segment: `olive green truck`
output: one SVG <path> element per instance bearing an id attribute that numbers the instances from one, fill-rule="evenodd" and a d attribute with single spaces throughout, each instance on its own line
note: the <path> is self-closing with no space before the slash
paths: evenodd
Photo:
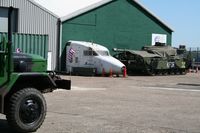
<path id="1" fill-rule="evenodd" d="M 14 131 L 21 132 L 32 132 L 37 130 L 42 124 L 44 120 L 46 115 L 47 107 L 46 102 L 42 93 L 47 92 L 51 92 L 57 88 L 61 88 L 71 90 L 71 81 L 62 79 L 53 72 L 47 72 L 47 61 L 39 56 L 29 54 L 17 53 L 12 53 L 12 38 L 11 19 L 13 8 L 10 6 L 8 14 L 8 40 L 6 37 L 2 38 L 2 42 L 0 44 L 0 113 L 6 115 L 7 121 Z"/>

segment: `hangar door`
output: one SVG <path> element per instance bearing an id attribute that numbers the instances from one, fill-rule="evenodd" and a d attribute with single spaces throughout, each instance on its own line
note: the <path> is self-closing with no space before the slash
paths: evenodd
<path id="1" fill-rule="evenodd" d="M 0 7 L 0 32 L 7 32 L 8 30 L 8 8 L 2 7 Z M 16 9 L 14 9 L 12 19 L 12 30 L 13 32 L 17 32 L 18 18 L 18 10 Z"/>

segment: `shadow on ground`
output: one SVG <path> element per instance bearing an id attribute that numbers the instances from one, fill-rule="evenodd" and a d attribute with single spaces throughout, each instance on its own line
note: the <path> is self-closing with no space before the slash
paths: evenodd
<path id="1" fill-rule="evenodd" d="M 13 133 L 13 132 L 8 125 L 7 121 L 4 119 L 0 119 L 0 133 Z"/>

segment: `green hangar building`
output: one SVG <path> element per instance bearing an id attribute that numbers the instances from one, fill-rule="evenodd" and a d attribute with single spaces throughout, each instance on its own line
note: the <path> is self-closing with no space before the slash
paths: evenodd
<path id="1" fill-rule="evenodd" d="M 97 43 L 106 46 L 110 51 L 114 48 L 139 49 L 145 45 L 153 45 L 153 42 L 157 40 L 167 44 L 171 44 L 173 30 L 144 7 L 140 3 L 135 0 L 104 0 L 83 9 L 61 18 L 61 48 L 60 46 L 61 51 L 62 61 L 61 59 L 62 68 L 65 67 L 66 51 L 66 42 L 70 40 L 87 41 Z"/>
<path id="2" fill-rule="evenodd" d="M 41 55 L 48 60 L 48 70 L 66 70 L 66 43 L 70 40 L 94 42 L 105 46 L 112 52 L 112 48 L 141 49 L 142 46 L 147 45 L 151 45 L 158 41 L 168 44 L 171 44 L 172 33 L 172 29 L 163 22 L 144 7 L 136 0 L 102 0 L 84 8 L 76 11 L 70 14 L 68 13 L 65 5 L 67 4 L 66 0 L 51 0 L 59 5 L 52 7 L 55 8 L 62 12 L 57 13 L 45 4 L 49 2 L 49 0 L 0 0 L 0 43 L 2 38 L 7 30 L 7 12 L 9 6 L 13 6 L 15 10 L 15 14 L 12 22 L 14 31 L 13 38 L 14 50 L 18 48 L 23 52 Z"/>

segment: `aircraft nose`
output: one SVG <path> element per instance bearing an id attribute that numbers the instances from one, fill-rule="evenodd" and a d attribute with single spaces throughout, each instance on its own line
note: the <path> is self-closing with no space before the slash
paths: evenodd
<path id="1" fill-rule="evenodd" d="M 104 62 L 103 65 L 104 63 L 103 67 L 106 73 L 110 73 L 112 71 L 113 74 L 122 74 L 125 68 L 125 65 L 121 63 L 115 63 L 111 62 L 113 63 L 109 62 Z"/>
<path id="2" fill-rule="evenodd" d="M 112 74 L 122 74 L 125 67 L 125 65 L 118 60 L 112 57 L 103 58 L 102 56 L 100 63 L 101 61 L 101 69 L 102 69 L 101 71 L 106 73 L 108 74 L 112 72 Z"/>
<path id="3" fill-rule="evenodd" d="M 111 70 L 115 73 L 119 74 L 123 73 L 123 72 L 125 69 L 126 68 L 125 65 L 121 64 L 117 65 L 115 64 L 113 65 L 112 63 L 112 69 L 114 70 Z"/>

